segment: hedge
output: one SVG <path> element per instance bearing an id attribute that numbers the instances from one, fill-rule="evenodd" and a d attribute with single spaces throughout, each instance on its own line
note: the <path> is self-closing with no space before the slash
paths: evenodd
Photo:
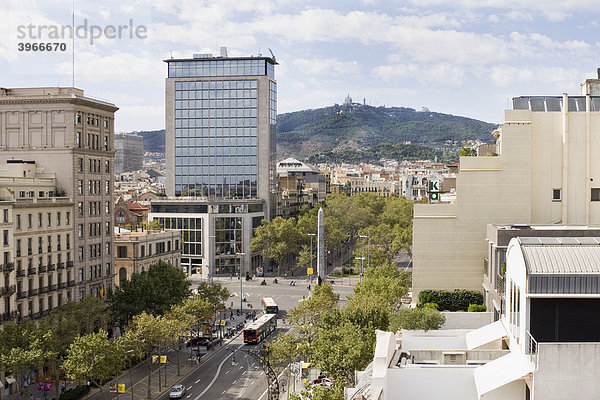
<path id="1" fill-rule="evenodd" d="M 77 400 L 81 398 L 85 395 L 90 391 L 90 386 L 86 385 L 81 385 L 74 388 L 70 389 L 66 391 L 62 394 L 60 396 L 60 400 Z"/>
<path id="2" fill-rule="evenodd" d="M 468 308 L 468 312 L 485 312 L 487 309 L 485 305 L 477 304 L 470 304 Z"/>
<path id="3" fill-rule="evenodd" d="M 418 298 L 420 307 L 421 306 L 427 303 L 437 303 L 440 311 L 467 311 L 470 304 L 483 304 L 483 296 L 481 292 L 472 290 L 457 289 L 453 291 L 443 290 L 424 290 L 420 292 Z"/>

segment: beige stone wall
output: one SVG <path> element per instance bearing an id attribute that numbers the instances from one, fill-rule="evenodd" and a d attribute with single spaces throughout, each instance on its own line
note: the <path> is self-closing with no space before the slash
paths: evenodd
<path id="1" fill-rule="evenodd" d="M 456 209 L 444 204 L 416 205 L 413 229 L 413 295 L 424 289 L 447 289 L 462 288 L 482 290 L 483 261 L 487 253 L 485 242 L 486 224 L 527 224 L 531 223 L 600 224 L 600 201 L 590 201 L 591 188 L 600 186 L 600 162 L 591 149 L 600 147 L 600 113 L 596 112 L 553 112 L 533 112 L 526 110 L 507 110 L 499 141 L 499 157 L 461 157 L 459 174 L 456 179 Z M 552 201 L 552 189 L 562 189 L 562 201 Z M 563 126 L 566 141 L 563 145 Z"/>

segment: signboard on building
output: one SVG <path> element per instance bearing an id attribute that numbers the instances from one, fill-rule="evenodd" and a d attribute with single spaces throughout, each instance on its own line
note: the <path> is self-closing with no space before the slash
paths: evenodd
<path id="1" fill-rule="evenodd" d="M 430 180 L 429 183 L 429 191 L 428 189 L 429 194 L 429 198 L 430 202 L 438 202 L 440 199 L 440 182 L 438 181 L 434 181 Z"/>

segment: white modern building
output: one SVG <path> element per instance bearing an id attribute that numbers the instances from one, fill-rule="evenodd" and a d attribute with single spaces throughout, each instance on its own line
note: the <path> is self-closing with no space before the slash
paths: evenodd
<path id="1" fill-rule="evenodd" d="M 446 204 L 416 204 L 414 208 L 413 237 L 413 296 L 425 289 L 452 289 L 459 288 L 481 290 L 487 248 L 485 241 L 487 224 L 568 224 L 589 225 L 600 224 L 600 159 L 593 153 L 600 145 L 600 79 L 588 79 L 581 86 L 581 96 L 527 96 L 513 98 L 513 109 L 505 111 L 505 121 L 494 133 L 497 139 L 495 151 L 486 151 L 488 155 L 460 158 L 460 167 L 456 179 L 456 202 Z"/>
<path id="2" fill-rule="evenodd" d="M 527 237 L 511 239 L 507 249 L 505 290 L 507 299 L 507 309 L 501 319 L 476 329 L 424 331 L 378 332 L 373 364 L 363 373 L 359 373 L 357 388 L 346 389 L 346 399 L 403 399 L 407 398 L 473 400 L 487 399 L 508 400 L 564 400 L 571 399 L 588 400 L 597 399 L 600 390 L 600 237 Z"/>

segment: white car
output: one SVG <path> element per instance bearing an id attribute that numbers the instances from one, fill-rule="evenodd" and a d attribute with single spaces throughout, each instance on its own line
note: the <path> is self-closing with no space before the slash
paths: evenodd
<path id="1" fill-rule="evenodd" d="M 182 399 L 185 394 L 186 389 L 184 385 L 178 384 L 171 388 L 169 395 L 170 399 Z"/>

